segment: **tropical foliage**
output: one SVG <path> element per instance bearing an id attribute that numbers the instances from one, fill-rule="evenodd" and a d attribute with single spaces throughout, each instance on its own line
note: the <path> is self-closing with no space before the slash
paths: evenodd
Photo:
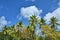
<path id="1" fill-rule="evenodd" d="M 9 26 L 5 26 L 1 32 L 0 33 L 0 40 L 60 40 L 60 32 L 58 31 L 57 31 L 56 27 L 57 29 L 57 25 L 59 25 L 57 21 L 59 21 L 54 17 L 53 16 L 50 20 L 50 24 L 48 25 L 45 21 L 47 20 L 42 19 L 44 18 L 39 19 L 34 15 L 33 15 L 29 18 L 31 19 L 27 21 L 29 21 L 29 25 L 25 26 L 22 21 L 21 21 L 14 25 L 7 27 Z M 39 30 L 36 29 L 39 28 Z M 37 30 L 38 32 L 36 32 Z M 37 33 L 39 32 L 39 34 Z M 40 29 L 41 29 L 41 30 L 40 31 Z"/>

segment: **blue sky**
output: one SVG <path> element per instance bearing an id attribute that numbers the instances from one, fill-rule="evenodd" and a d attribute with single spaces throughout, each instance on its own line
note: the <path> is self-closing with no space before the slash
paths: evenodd
<path id="1" fill-rule="evenodd" d="M 29 6 L 30 8 L 35 9 L 35 7 L 37 12 L 39 12 L 39 10 L 42 10 L 41 14 L 37 16 L 41 16 L 41 17 L 44 17 L 46 15 L 46 17 L 45 18 L 47 18 L 47 15 L 46 14 L 49 14 L 50 15 L 49 12 L 53 13 L 51 15 L 54 14 L 54 10 L 60 10 L 59 7 L 60 4 L 58 6 L 58 3 L 60 2 L 59 0 L 0 0 L 0 20 L 2 19 L 4 23 L 5 22 L 5 24 L 2 23 L 2 21 L 0 21 L 0 27 L 2 25 L 16 24 L 19 21 L 19 17 L 23 16 L 24 17 L 24 20 L 23 21 L 26 25 L 27 22 L 25 16 L 23 15 L 23 13 L 28 13 L 28 11 L 26 12 L 24 10 L 29 10 L 30 13 Z M 35 12 L 33 9 L 31 12 L 33 11 Z M 22 12 L 22 15 L 21 15 L 21 12 Z M 48 16 L 49 18 L 51 18 Z M 17 16 L 18 16 L 18 19 Z M 28 8 L 26 9 L 26 8 Z M 23 11 L 22 11 L 23 10 Z M 60 12 L 59 12 L 60 13 Z M 60 15 L 59 15 L 60 16 Z"/>

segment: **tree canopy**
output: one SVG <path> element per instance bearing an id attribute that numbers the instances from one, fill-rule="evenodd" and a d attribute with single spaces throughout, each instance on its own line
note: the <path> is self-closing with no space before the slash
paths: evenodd
<path id="1" fill-rule="evenodd" d="M 29 18 L 31 19 L 27 21 L 29 21 L 29 25 L 25 26 L 22 21 L 17 22 L 17 24 L 9 26 L 8 28 L 6 25 L 0 33 L 0 40 L 60 40 L 60 32 L 58 30 L 57 32 L 55 28 L 56 28 L 58 24 L 57 22 L 58 20 L 54 17 L 53 16 L 50 20 L 50 24 L 48 24 L 50 25 L 46 24 L 46 20 L 42 19 L 44 18 L 39 19 L 34 15 L 33 15 Z M 41 34 L 42 36 L 36 34 L 39 32 L 40 33 L 38 34 L 43 33 Z M 37 26 L 39 29 L 41 29 L 41 30 L 37 30 Z M 36 31 L 38 31 L 37 33 Z M 39 25 L 39 26 L 38 27 L 38 25 Z M 42 32 L 40 32 L 40 31 L 41 31 Z"/>

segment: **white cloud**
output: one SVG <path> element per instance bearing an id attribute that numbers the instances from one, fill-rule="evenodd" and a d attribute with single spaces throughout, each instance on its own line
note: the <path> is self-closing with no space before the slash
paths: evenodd
<path id="1" fill-rule="evenodd" d="M 0 19 L 0 31 L 2 29 L 4 25 L 6 25 L 10 23 L 10 21 L 7 21 L 5 17 L 3 16 L 1 16 Z"/>
<path id="2" fill-rule="evenodd" d="M 4 16 L 0 17 L 0 24 L 5 25 L 7 24 L 7 21 L 6 21 Z"/>
<path id="3" fill-rule="evenodd" d="M 57 18 L 59 21 L 60 19 L 60 8 L 57 8 L 57 9 L 50 13 L 46 14 L 47 15 L 43 18 L 48 21 L 45 22 L 47 22 L 51 20 L 49 19 L 53 17 L 53 16 Z M 57 22 L 60 23 L 60 21 Z"/>
<path id="4" fill-rule="evenodd" d="M 18 20 L 22 20 L 22 15 L 18 14 L 17 17 Z"/>
<path id="5" fill-rule="evenodd" d="M 27 8 L 22 7 L 21 10 L 21 15 L 26 18 L 28 18 L 33 15 L 35 14 L 38 18 L 39 16 L 42 12 L 42 10 L 40 10 L 35 6 L 31 6 L 29 7 L 25 7 Z"/>
<path id="6" fill-rule="evenodd" d="M 32 1 L 33 2 L 37 0 L 24 0 L 27 1 Z"/>

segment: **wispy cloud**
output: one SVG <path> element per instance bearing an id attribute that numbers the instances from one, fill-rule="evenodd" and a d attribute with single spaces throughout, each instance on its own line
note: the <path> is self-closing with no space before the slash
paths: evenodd
<path id="1" fill-rule="evenodd" d="M 60 7 L 60 2 L 58 2 L 58 7 Z"/>
<path id="2" fill-rule="evenodd" d="M 37 0 L 24 0 L 27 1 L 32 1 L 33 2 Z"/>
<path id="3" fill-rule="evenodd" d="M 4 8 L 2 7 L 4 6 L 0 6 L 0 9 Z"/>
<path id="4" fill-rule="evenodd" d="M 1 5 L 0 7 L 0 11 L 2 9 L 8 10 L 8 7 Z"/>

